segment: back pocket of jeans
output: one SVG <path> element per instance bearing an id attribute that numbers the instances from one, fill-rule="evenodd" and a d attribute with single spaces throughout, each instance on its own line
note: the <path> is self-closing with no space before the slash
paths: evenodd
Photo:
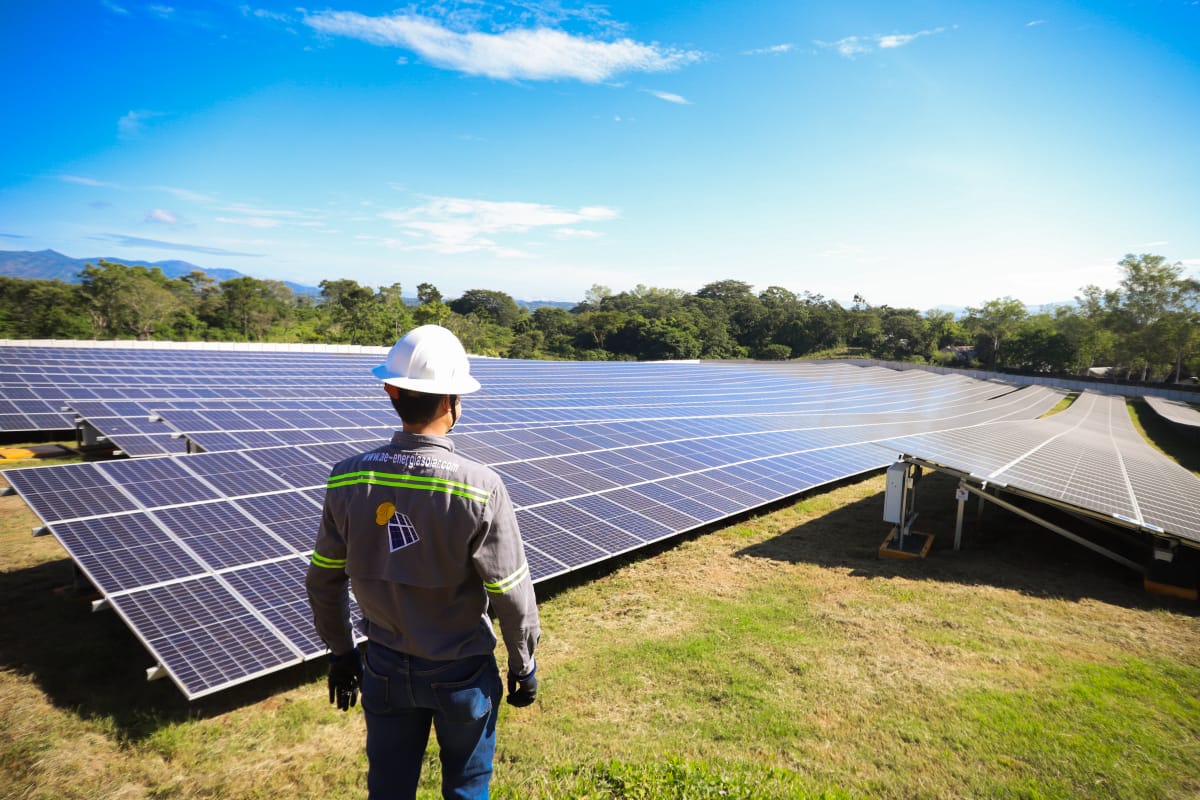
<path id="1" fill-rule="evenodd" d="M 492 709 L 492 701 L 487 690 L 490 682 L 489 663 L 484 663 L 469 679 L 457 682 L 441 683 L 432 683 L 430 686 L 433 691 L 439 709 L 451 722 L 464 723 L 478 721 L 487 715 Z"/>

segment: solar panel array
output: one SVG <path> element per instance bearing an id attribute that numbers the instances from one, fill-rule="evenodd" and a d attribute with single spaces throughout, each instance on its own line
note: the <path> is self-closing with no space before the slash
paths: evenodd
<path id="1" fill-rule="evenodd" d="M 368 376 L 348 372 L 349 362 L 375 363 L 385 348 L 358 348 L 363 354 L 349 354 L 324 347 L 305 351 L 228 349 L 138 349 L 34 343 L 0 344 L 0 432 L 85 429 L 109 440 L 123 455 L 148 456 L 187 452 L 187 442 L 156 420 L 154 406 L 179 401 L 211 401 L 229 398 L 246 401 L 331 396 L 373 398 L 377 389 Z"/>
<path id="2" fill-rule="evenodd" d="M 55 350 L 54 378 L 38 380 L 96 419 L 143 419 L 163 430 L 151 434 L 109 426 L 115 440 L 143 434 L 183 442 L 205 452 L 6 471 L 12 484 L 184 693 L 194 699 L 324 653 L 312 630 L 302 579 L 315 533 L 329 467 L 346 455 L 381 444 L 395 423 L 391 408 L 368 372 L 380 354 L 87 352 Z M 1059 390 L 944 375 L 833 363 L 746 364 L 688 363 L 572 363 L 473 359 L 472 369 L 485 388 L 465 399 L 464 417 L 452 436 L 459 451 L 492 466 L 504 477 L 514 501 L 535 582 L 544 581 L 818 486 L 888 465 L 899 451 L 880 442 L 1032 421 L 1062 398 Z M 0 364 L 13 357 L 0 345 Z M 127 397 L 97 397 L 117 389 Z"/>
<path id="3" fill-rule="evenodd" d="M 1155 534 L 1165 533 L 1193 545 L 1200 545 L 1200 479 L 1150 447 L 1132 425 L 1123 397 L 1084 392 L 1067 410 L 1044 419 L 1000 421 L 983 426 L 933 432 L 889 440 L 885 445 L 968 474 L 980 482 L 1009 487 L 1108 518 L 1125 526 Z"/>
<path id="4" fill-rule="evenodd" d="M 1179 400 L 1174 400 L 1153 396 L 1147 396 L 1143 398 L 1150 407 L 1162 418 L 1172 423 L 1195 432 L 1200 432 L 1200 411 L 1194 406 Z"/>

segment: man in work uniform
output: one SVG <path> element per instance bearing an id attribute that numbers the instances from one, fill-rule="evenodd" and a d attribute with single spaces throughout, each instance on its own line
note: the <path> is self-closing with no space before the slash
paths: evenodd
<path id="1" fill-rule="evenodd" d="M 537 697 L 534 652 L 541 632 L 535 596 L 513 508 L 502 479 L 488 467 L 458 455 L 447 435 L 461 413 L 461 396 L 480 389 L 460 341 L 446 328 L 425 324 L 402 337 L 373 372 L 383 383 L 403 423 L 388 445 L 341 461 L 332 469 L 306 586 L 318 633 L 330 650 L 329 700 L 345 711 L 355 704 L 360 685 L 367 729 L 368 787 L 371 798 L 414 797 L 431 724 L 439 741 L 444 798 L 487 798 L 502 687 L 494 650 L 497 641 L 488 611 L 489 602 L 499 621 L 508 656 L 508 703 L 526 707 Z M 363 614 L 358 630 L 368 639 L 363 659 L 355 647 L 348 614 L 348 581 Z"/>

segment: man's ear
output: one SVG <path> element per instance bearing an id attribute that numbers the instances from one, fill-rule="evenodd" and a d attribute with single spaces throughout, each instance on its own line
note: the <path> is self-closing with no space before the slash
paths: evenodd
<path id="1" fill-rule="evenodd" d="M 399 388 L 391 384 L 385 384 L 384 385 L 385 391 L 391 399 L 398 399 L 400 396 L 399 392 L 400 392 Z"/>

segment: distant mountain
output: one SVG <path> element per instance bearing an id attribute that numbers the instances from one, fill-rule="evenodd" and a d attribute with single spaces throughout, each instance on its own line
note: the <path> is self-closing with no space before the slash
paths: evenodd
<path id="1" fill-rule="evenodd" d="M 1025 311 L 1031 316 L 1037 315 L 1043 313 L 1053 313 L 1054 309 L 1061 306 L 1076 307 L 1075 301 L 1063 301 L 1037 305 L 1025 304 Z M 960 320 L 968 316 L 968 307 L 945 305 L 938 305 L 934 310 L 945 312 L 950 312 L 956 320 Z"/>
<path id="2" fill-rule="evenodd" d="M 519 300 L 515 300 L 519 307 L 527 309 L 531 312 L 539 308 L 544 307 L 560 308 L 569 311 L 579 305 L 579 302 L 556 301 L 540 300 Z"/>
<path id="3" fill-rule="evenodd" d="M 244 276 L 236 270 L 221 268 L 214 269 L 201 267 L 182 260 L 170 260 L 151 262 L 110 257 L 82 258 L 72 258 L 53 250 L 31 251 L 12 251 L 0 250 L 0 274 L 25 279 L 59 280 L 68 283 L 78 283 L 80 272 L 89 264 L 96 265 L 102 260 L 115 262 L 131 266 L 157 267 L 169 278 L 178 278 L 195 271 L 203 272 L 214 280 L 220 282 Z M 283 281 L 295 294 L 320 296 L 319 288 Z"/>

